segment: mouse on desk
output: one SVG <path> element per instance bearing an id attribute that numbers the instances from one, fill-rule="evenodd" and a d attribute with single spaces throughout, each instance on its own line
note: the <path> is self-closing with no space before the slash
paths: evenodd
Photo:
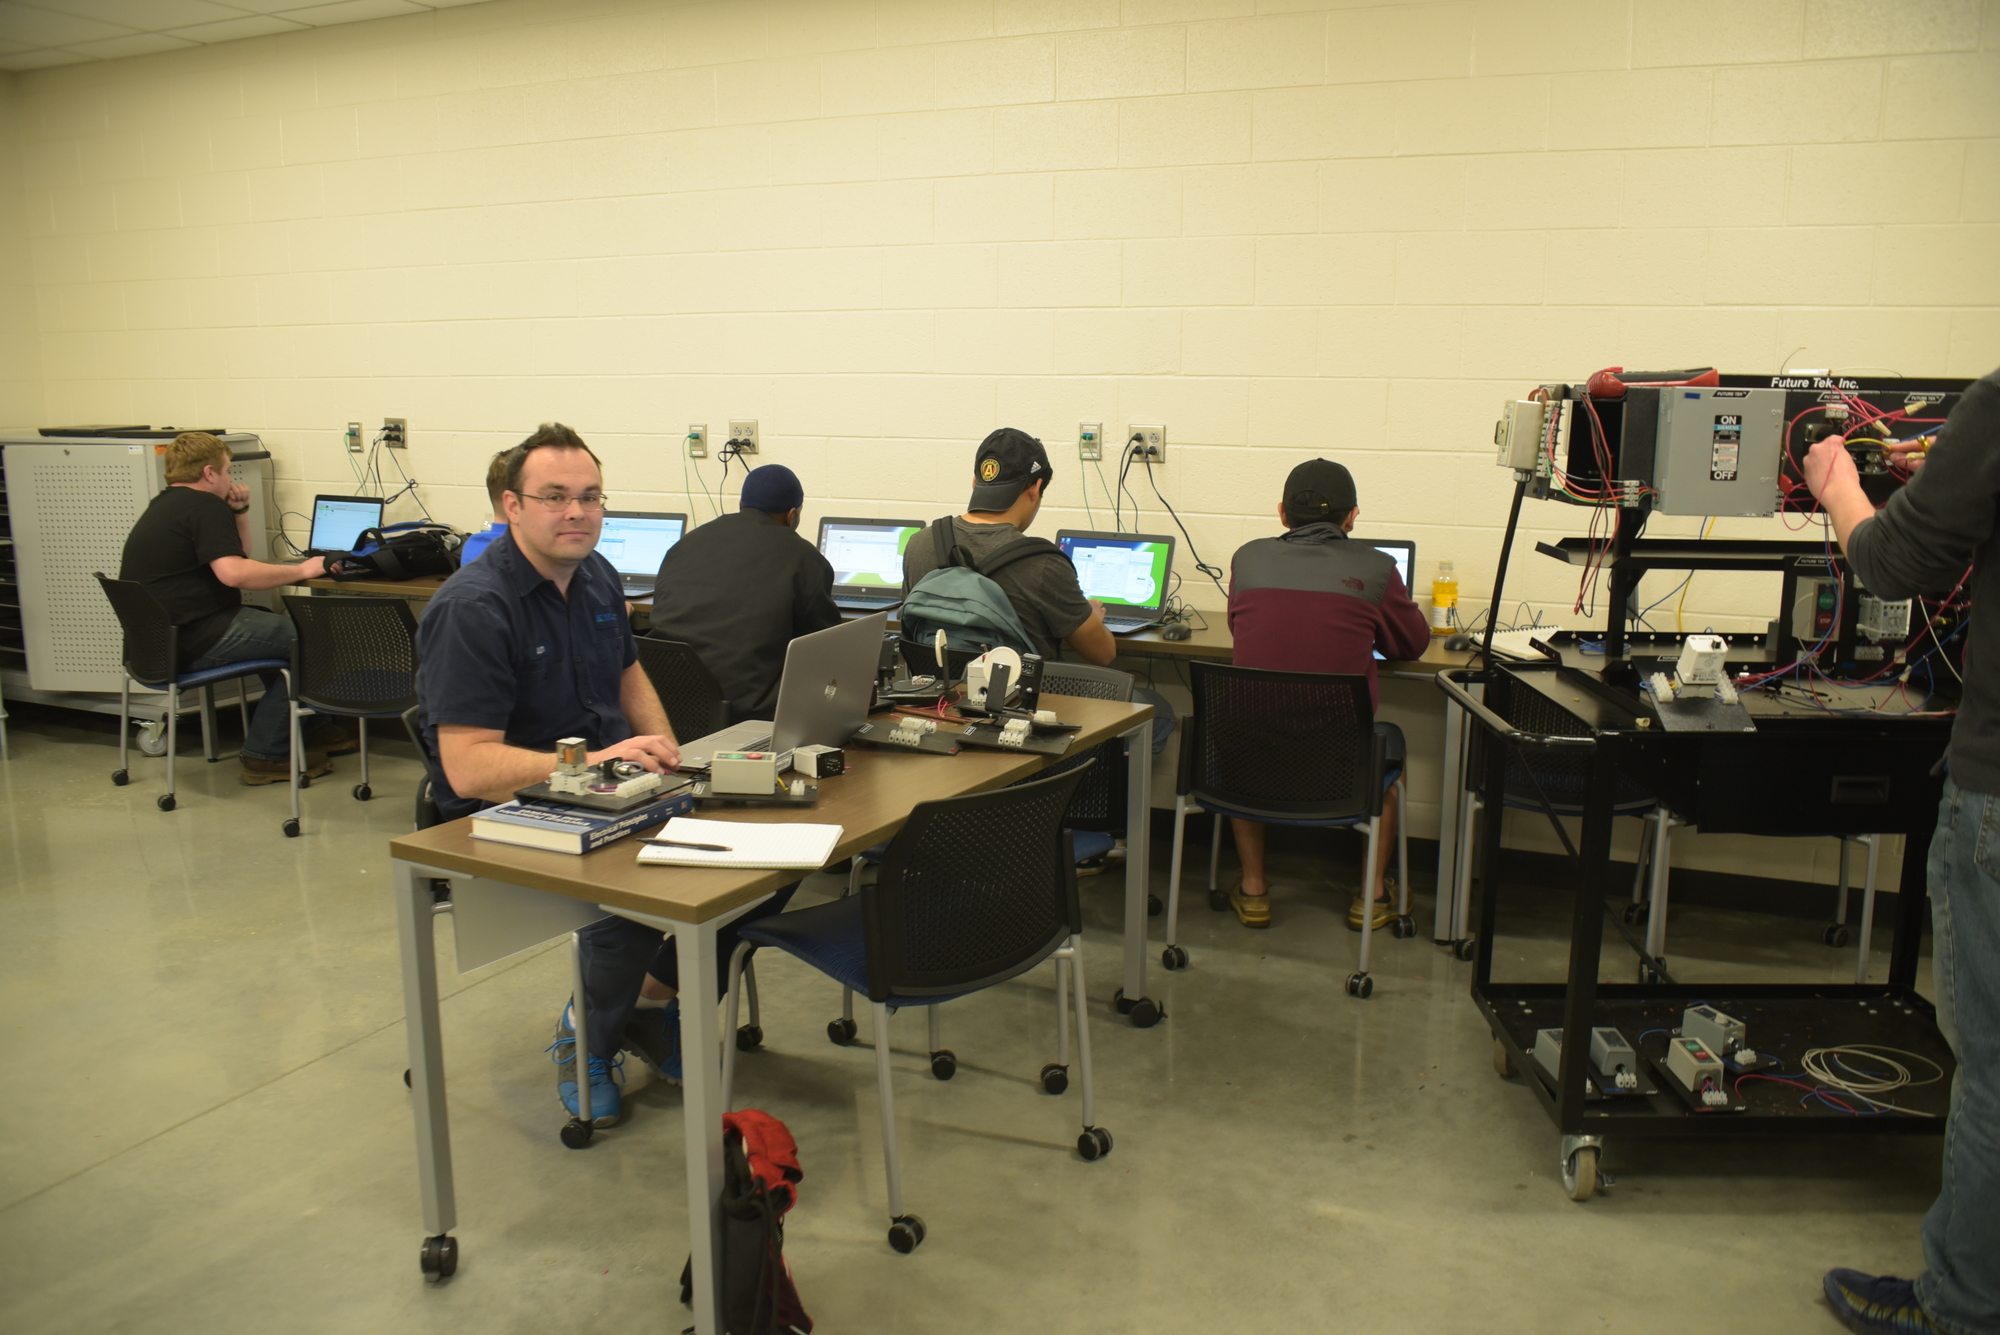
<path id="1" fill-rule="evenodd" d="M 1445 650 L 1455 652 L 1465 652 L 1473 649 L 1477 646 L 1474 637 L 1463 633 L 1455 633 L 1445 638 L 1442 645 Z"/>
<path id="2" fill-rule="evenodd" d="M 1169 641 L 1185 641 L 1191 638 L 1193 632 L 1192 627 L 1183 622 L 1173 622 L 1163 628 L 1161 634 L 1163 639 Z"/>

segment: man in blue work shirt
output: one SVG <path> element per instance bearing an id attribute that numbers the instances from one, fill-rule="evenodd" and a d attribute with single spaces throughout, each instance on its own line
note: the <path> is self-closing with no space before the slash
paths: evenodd
<path id="1" fill-rule="evenodd" d="M 436 794 L 444 815 L 461 816 L 546 778 L 556 765 L 555 742 L 570 735 L 586 738 L 591 763 L 624 758 L 655 772 L 672 771 L 680 760 L 677 743 L 657 693 L 637 661 L 619 576 L 596 550 L 606 503 L 599 461 L 573 429 L 547 423 L 511 453 L 502 499 L 508 526 L 479 561 L 460 567 L 429 604 L 418 632 L 420 727 L 451 791 Z M 678 1080 L 678 1013 L 673 1001 L 674 954 L 657 931 L 611 916 L 578 933 L 589 1006 L 587 1045 L 594 1122 L 601 1127 L 615 1123 L 620 1115 L 618 1051 L 628 1044 L 647 1054 L 663 1077 Z M 578 1108 L 573 1029 L 566 1006 L 549 1049 L 559 1069 L 558 1095 L 573 1115 Z M 625 1031 L 644 1027 L 658 1032 L 636 1042 Z"/>

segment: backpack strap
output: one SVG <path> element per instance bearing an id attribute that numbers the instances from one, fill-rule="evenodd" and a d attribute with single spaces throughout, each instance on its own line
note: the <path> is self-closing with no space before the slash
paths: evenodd
<path id="1" fill-rule="evenodd" d="M 986 561 L 975 566 L 977 572 L 990 578 L 1001 569 L 1027 557 L 1048 553 L 1063 556 L 1060 547 L 1044 539 L 1025 535 L 990 554 Z"/>
<path id="2" fill-rule="evenodd" d="M 934 521 L 930 527 L 938 568 L 948 568 L 961 564 L 956 546 L 954 516 L 947 515 Z"/>

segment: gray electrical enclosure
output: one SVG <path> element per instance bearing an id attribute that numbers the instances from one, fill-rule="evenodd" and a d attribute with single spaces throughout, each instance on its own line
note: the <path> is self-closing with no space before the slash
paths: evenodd
<path id="1" fill-rule="evenodd" d="M 1687 387 L 1661 389 L 1653 482 L 1656 511 L 1662 514 L 1708 516 L 1767 516 L 1777 511 L 1777 485 L 1783 441 L 1785 392 L 1778 390 L 1722 387 Z"/>

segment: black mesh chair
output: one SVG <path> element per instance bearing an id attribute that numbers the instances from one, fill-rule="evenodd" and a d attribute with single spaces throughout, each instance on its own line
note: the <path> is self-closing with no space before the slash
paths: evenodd
<path id="1" fill-rule="evenodd" d="M 366 801 L 373 797 L 368 775 L 368 721 L 396 719 L 415 705 L 415 621 L 405 600 L 398 598 L 318 595 L 310 597 L 286 596 L 283 600 L 297 632 L 291 700 L 292 745 L 295 754 L 303 754 L 302 721 L 307 714 L 354 718 L 358 726 L 360 780 L 351 791 L 355 800 Z M 283 824 L 286 836 L 300 834 L 300 783 L 294 770 L 291 817 Z"/>
<path id="2" fill-rule="evenodd" d="M 660 698 L 675 736 L 684 741 L 699 738 L 728 726 L 731 710 L 721 685 L 691 647 L 682 642 L 639 636 L 636 641 L 639 662 Z"/>
<path id="3" fill-rule="evenodd" d="M 1163 964 L 1172 971 L 1187 966 L 1186 951 L 1175 942 L 1185 818 L 1193 806 L 1217 817 L 1210 858 L 1209 889 L 1211 907 L 1228 910 L 1228 898 L 1216 887 L 1223 817 L 1238 817 L 1275 825 L 1367 828 L 1361 883 L 1367 895 L 1374 884 L 1384 792 L 1391 785 L 1403 790 L 1403 771 L 1389 767 L 1381 738 L 1374 733 L 1372 703 L 1365 675 L 1276 672 L 1197 660 L 1191 664 L 1193 709 L 1180 755 Z M 1407 820 L 1398 821 L 1398 903 L 1392 931 L 1400 938 L 1415 934 L 1408 911 Z M 1368 967 L 1374 915 L 1364 912 L 1356 972 L 1346 979 L 1348 995 L 1364 999 L 1373 994 Z"/>
<path id="4" fill-rule="evenodd" d="M 1080 873 L 1103 867 L 1118 839 L 1125 836 L 1127 773 L 1122 741 L 1107 741 L 1077 756 L 1064 759 L 1055 769 L 1059 771 L 1097 761 L 1087 772 L 1065 816 L 1065 826 L 1075 832 L 1075 848 Z M 1046 663 L 1040 687 L 1044 693 L 1126 702 L 1133 698 L 1133 674 L 1114 668 L 1064 662 Z M 1156 896 L 1149 895 L 1149 910 L 1157 914 L 1162 906 Z"/>
<path id="5" fill-rule="evenodd" d="M 156 801 L 160 811 L 175 810 L 175 761 L 181 692 L 193 688 L 201 691 L 204 754 L 211 764 L 219 759 L 214 739 L 212 686 L 231 679 L 239 683 L 238 702 L 246 735 L 249 727 L 244 678 L 270 672 L 288 675 L 291 663 L 283 659 L 243 660 L 200 671 L 177 672 L 178 633 L 164 605 L 142 584 L 95 574 L 120 624 L 123 639 L 119 763 L 111 779 L 121 788 L 129 782 L 130 694 L 132 683 L 167 694 L 166 787 Z"/>
<path id="6" fill-rule="evenodd" d="M 728 1023 L 734 1026 L 741 959 L 751 944 L 781 948 L 849 988 L 866 991 L 873 1006 L 875 1056 L 890 1217 L 889 1242 L 899 1252 L 910 1252 L 924 1240 L 923 1220 L 904 1211 L 897 1162 L 888 1024 L 891 1011 L 908 1006 L 927 1006 L 934 1020 L 937 1005 L 1013 978 L 1054 956 L 1060 1015 L 1057 1061 L 1041 1068 L 1043 1090 L 1057 1094 L 1067 1087 L 1068 1011 L 1073 1006 L 1082 1084 L 1082 1131 L 1076 1145 L 1084 1160 L 1099 1159 L 1113 1147 L 1109 1132 L 1095 1125 L 1079 902 L 1063 816 L 1083 775 L 1075 770 L 998 791 L 918 804 L 889 844 L 877 884 L 830 903 L 760 919 L 739 929 L 744 942 L 732 963 Z M 955 1057 L 932 1042 L 931 1071 L 942 1080 L 955 1074 Z M 723 1108 L 730 1108 L 735 1057 L 724 1050 Z M 828 1034 L 839 1045 L 851 1043 L 854 1032 L 834 1020 Z"/>

